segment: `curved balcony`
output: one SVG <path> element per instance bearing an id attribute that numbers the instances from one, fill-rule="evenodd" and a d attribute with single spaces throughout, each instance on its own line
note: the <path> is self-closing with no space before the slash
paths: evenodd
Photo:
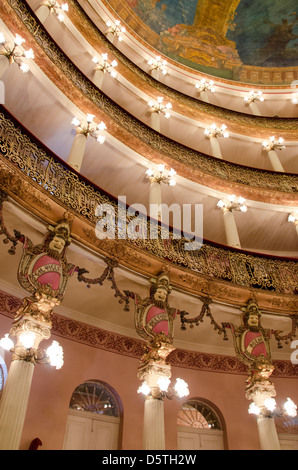
<path id="1" fill-rule="evenodd" d="M 169 228 L 167 239 L 163 238 L 164 227 L 159 224 L 157 237 L 152 239 L 141 236 L 129 237 L 127 229 L 123 239 L 98 239 L 95 229 L 97 220 L 96 209 L 99 204 L 109 204 L 114 210 L 117 221 L 119 216 L 117 199 L 102 190 L 77 173 L 50 151 L 34 137 L 3 108 L 0 117 L 0 177 L 1 185 L 6 192 L 21 205 L 37 215 L 48 223 L 53 223 L 66 214 L 72 222 L 73 237 L 96 251 L 101 255 L 112 258 L 137 272 L 148 275 L 153 275 L 164 269 L 170 269 L 173 282 L 177 287 L 194 293 L 240 304 L 247 300 L 253 291 L 258 297 L 260 306 L 278 311 L 293 312 L 297 309 L 297 301 L 293 295 L 297 295 L 298 275 L 298 265 L 296 260 L 255 254 L 215 244 L 204 240 L 201 249 L 186 251 L 184 245 L 187 239 L 175 239 L 174 232 Z M 126 229 L 132 217 L 126 214 Z M 149 224 L 148 220 L 144 218 L 144 225 Z"/>

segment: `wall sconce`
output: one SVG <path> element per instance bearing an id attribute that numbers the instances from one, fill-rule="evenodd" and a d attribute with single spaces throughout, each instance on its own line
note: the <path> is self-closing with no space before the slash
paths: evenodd
<path id="1" fill-rule="evenodd" d="M 174 186 L 176 185 L 176 181 L 174 178 L 175 174 L 176 176 L 176 172 L 172 167 L 169 171 L 165 171 L 165 166 L 162 164 L 157 166 L 157 171 L 152 170 L 151 168 L 146 171 L 146 175 L 150 180 L 150 182 L 164 183 L 169 185 L 170 186 Z"/>
<path id="2" fill-rule="evenodd" d="M 229 137 L 229 133 L 226 131 L 227 127 L 227 126 L 223 124 L 221 127 L 222 128 L 217 128 L 216 124 L 212 124 L 210 129 L 205 129 L 205 136 L 210 138 L 215 137 L 222 137 L 227 138 Z"/>
<path id="3" fill-rule="evenodd" d="M 248 96 L 243 97 L 246 104 L 250 104 L 257 101 L 263 102 L 264 100 L 263 93 L 260 91 L 256 92 L 254 91 L 250 91 L 248 95 Z"/>
<path id="4" fill-rule="evenodd" d="M 125 27 L 122 27 L 119 20 L 116 20 L 114 26 L 112 24 L 109 20 L 106 24 L 107 28 L 108 26 L 107 34 L 109 33 L 117 37 L 120 42 L 122 41 L 122 34 L 126 31 Z"/>
<path id="5" fill-rule="evenodd" d="M 269 151 L 276 150 L 285 150 L 286 148 L 284 144 L 284 139 L 280 137 L 276 142 L 274 135 L 271 137 L 270 137 L 269 141 L 264 141 L 262 145 L 263 145 L 263 149 L 269 152 Z"/>
<path id="6" fill-rule="evenodd" d="M 283 405 L 281 409 L 277 409 L 277 405 L 274 398 L 269 398 L 264 401 L 264 406 L 257 406 L 253 401 L 250 405 L 248 410 L 249 414 L 254 414 L 258 416 L 262 415 L 267 417 L 271 417 L 275 416 L 280 417 L 284 416 L 295 417 L 297 416 L 297 407 L 293 401 L 289 397 Z"/>
<path id="7" fill-rule="evenodd" d="M 237 197 L 234 195 L 230 195 L 227 200 L 220 200 L 217 204 L 218 208 L 224 209 L 230 211 L 237 210 L 235 211 L 247 212 L 247 206 L 243 203 L 245 203 L 245 199 L 241 197 Z"/>
<path id="8" fill-rule="evenodd" d="M 63 349 L 57 341 L 53 341 L 46 351 L 35 347 L 36 341 L 38 336 L 34 331 L 24 330 L 18 334 L 16 345 L 12 340 L 7 333 L 0 341 L 0 345 L 4 350 L 13 352 L 16 358 L 28 362 L 43 364 L 47 364 L 55 367 L 60 370 L 64 363 L 63 358 Z"/>
<path id="9" fill-rule="evenodd" d="M 151 109 L 151 111 L 159 114 L 162 113 L 164 114 L 165 118 L 169 119 L 171 115 L 170 116 L 169 110 L 173 108 L 172 107 L 171 103 L 167 103 L 166 105 L 163 105 L 163 97 L 158 97 L 157 99 L 157 103 L 155 103 L 152 101 L 149 102 L 148 105 Z"/>
<path id="10" fill-rule="evenodd" d="M 92 58 L 92 62 L 96 64 L 95 70 L 99 70 L 103 72 L 104 73 L 109 73 L 114 79 L 117 75 L 117 73 L 115 69 L 116 68 L 118 64 L 116 60 L 113 60 L 110 65 L 108 62 L 108 55 L 106 54 L 101 54 L 102 61 L 101 61 L 96 57 Z"/>
<path id="11" fill-rule="evenodd" d="M 209 92 L 214 93 L 215 92 L 214 83 L 212 80 L 210 81 L 209 82 L 204 79 L 202 79 L 199 83 L 195 85 L 195 88 L 200 92 L 207 91 L 211 91 Z"/>
<path id="12" fill-rule="evenodd" d="M 165 398 L 171 399 L 176 398 L 182 398 L 188 396 L 189 392 L 188 385 L 183 379 L 177 378 L 174 387 L 170 387 L 170 380 L 166 377 L 160 377 L 157 381 L 157 386 L 149 387 L 146 382 L 143 382 L 141 386 L 139 387 L 138 392 L 144 395 L 144 396 L 162 400 Z"/>
<path id="13" fill-rule="evenodd" d="M 160 71 L 163 75 L 166 75 L 167 73 L 165 67 L 167 64 L 168 63 L 164 60 L 163 59 L 162 61 L 160 56 L 156 56 L 156 60 L 150 59 L 148 61 L 148 65 L 150 65 L 152 70 Z"/>

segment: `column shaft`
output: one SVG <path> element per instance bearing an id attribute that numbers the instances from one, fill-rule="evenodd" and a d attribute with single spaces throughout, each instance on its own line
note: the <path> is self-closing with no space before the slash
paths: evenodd
<path id="1" fill-rule="evenodd" d="M 144 423 L 143 446 L 144 450 L 165 450 L 165 439 L 164 416 L 164 402 L 160 399 L 156 399 L 152 397 L 148 397 L 145 401 L 144 410 Z"/>
<path id="2" fill-rule="evenodd" d="M 274 418 L 261 416 L 258 416 L 257 421 L 261 447 L 262 450 L 281 450 L 279 441 L 275 425 Z"/>
<path id="3" fill-rule="evenodd" d="M 7 57 L 3 55 L 1 55 L 0 58 L 0 79 L 3 76 L 9 67 L 10 65 L 9 61 Z"/>
<path id="4" fill-rule="evenodd" d="M 162 201 L 161 188 L 161 184 L 155 181 L 154 181 L 150 183 L 149 205 L 150 211 L 149 216 L 153 219 L 162 221 L 162 214 L 161 207 Z"/>
<path id="5" fill-rule="evenodd" d="M 250 103 L 249 106 L 252 112 L 252 114 L 256 115 L 257 116 L 261 116 L 261 114 L 257 105 L 254 101 Z"/>
<path id="6" fill-rule="evenodd" d="M 224 210 L 223 213 L 225 229 L 226 233 L 227 243 L 229 246 L 237 248 L 241 248 L 240 241 L 236 224 L 233 212 L 228 210 Z"/>
<path id="7" fill-rule="evenodd" d="M 214 157 L 222 159 L 222 155 L 219 142 L 217 137 L 210 137 L 211 148 L 212 150 L 212 154 Z"/>
<path id="8" fill-rule="evenodd" d="M 269 158 L 273 169 L 275 171 L 284 172 L 284 169 L 278 157 L 278 156 L 274 150 L 270 150 L 268 153 Z"/>
<path id="9" fill-rule="evenodd" d="M 0 450 L 18 450 L 19 448 L 27 408 L 34 368 L 34 363 L 18 360 L 14 360 L 11 364 L 7 379 L 0 403 Z"/>
<path id="10" fill-rule="evenodd" d="M 35 12 L 36 16 L 37 16 L 41 23 L 44 23 L 47 18 L 48 18 L 50 14 L 50 10 L 46 5 L 42 5 L 38 7 Z"/>
<path id="11" fill-rule="evenodd" d="M 104 74 L 103 70 L 97 69 L 95 69 L 94 76 L 94 84 L 100 89 L 101 89 L 103 82 L 104 78 Z"/>
<path id="12" fill-rule="evenodd" d="M 151 112 L 151 126 L 155 131 L 160 132 L 160 114 L 157 112 Z"/>

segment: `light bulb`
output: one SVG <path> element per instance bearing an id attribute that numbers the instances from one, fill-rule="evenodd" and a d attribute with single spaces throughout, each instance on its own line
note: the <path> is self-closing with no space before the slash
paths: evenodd
<path id="1" fill-rule="evenodd" d="M 266 407 L 269 411 L 273 412 L 275 410 L 276 406 L 276 402 L 274 398 L 270 398 L 264 401 L 265 408 Z"/>
<path id="2" fill-rule="evenodd" d="M 146 175 L 150 177 L 151 175 L 152 177 L 154 173 L 152 169 L 150 169 L 150 168 L 146 170 Z"/>
<path id="3" fill-rule="evenodd" d="M 145 383 L 147 382 L 143 382 L 141 386 L 139 387 L 137 392 L 140 393 L 141 393 L 146 396 L 150 394 L 151 391 L 149 386 Z"/>
<path id="4" fill-rule="evenodd" d="M 166 392 L 168 389 L 170 382 L 170 380 L 168 378 L 164 377 L 160 377 L 157 382 L 158 386 L 159 386 L 160 390 Z"/>
<path id="5" fill-rule="evenodd" d="M 157 165 L 159 166 L 157 167 L 159 172 L 162 173 L 164 171 L 164 167 L 165 168 L 163 164 L 159 164 L 161 165 Z"/>
<path id="6" fill-rule="evenodd" d="M 36 338 L 36 334 L 34 332 L 30 331 L 25 331 L 21 333 L 19 339 L 23 346 L 27 349 L 29 349 L 33 347 Z"/>
<path id="7" fill-rule="evenodd" d="M 63 3 L 61 7 L 63 11 L 68 12 L 69 10 L 68 4 L 66 2 L 64 5 Z"/>
<path id="8" fill-rule="evenodd" d="M 117 67 L 118 64 L 116 60 L 113 60 L 111 64 L 112 67 Z"/>
<path id="9" fill-rule="evenodd" d="M 1 31 L 0 34 L 0 44 L 4 44 L 6 42 L 5 39 L 4 35 Z"/>
<path id="10" fill-rule="evenodd" d="M 29 66 L 27 64 L 23 63 L 20 65 L 20 69 L 23 73 L 27 73 L 29 70 Z"/>
<path id="11" fill-rule="evenodd" d="M 291 222 L 296 222 L 297 218 L 293 215 L 291 213 L 288 217 L 288 221 Z"/>
<path id="12" fill-rule="evenodd" d="M 79 126 L 80 124 L 80 123 L 79 119 L 75 117 L 74 119 L 73 117 L 72 124 L 75 126 Z"/>
<path id="13" fill-rule="evenodd" d="M 16 45 L 20 46 L 24 41 L 25 43 L 25 41 L 20 35 L 16 34 L 15 39 L 14 41 Z"/>
<path id="14" fill-rule="evenodd" d="M 98 127 L 97 125 L 98 130 L 105 130 L 107 129 L 105 124 L 102 120 L 98 125 Z"/>
<path id="15" fill-rule="evenodd" d="M 60 344 L 56 341 L 53 341 L 52 345 L 46 351 L 49 358 L 49 363 L 57 369 L 60 369 L 63 365 L 64 364 L 63 357 L 63 349 Z"/>
<path id="16" fill-rule="evenodd" d="M 249 414 L 253 414 L 258 415 L 262 412 L 261 411 L 260 409 L 254 402 L 250 404 L 248 411 Z"/>
<path id="17" fill-rule="evenodd" d="M 34 59 L 34 53 L 32 49 L 28 49 L 30 50 L 24 52 L 26 59 Z"/>
<path id="18" fill-rule="evenodd" d="M 292 417 L 296 417 L 297 415 L 297 407 L 293 401 L 289 398 L 287 398 L 287 402 L 284 404 L 284 408 L 288 416 Z"/>
<path id="19" fill-rule="evenodd" d="M 103 136 L 98 136 L 96 140 L 101 144 L 103 144 L 105 141 L 105 137 Z"/>
<path id="20" fill-rule="evenodd" d="M 86 119 L 88 123 L 94 122 L 93 121 L 94 117 L 95 116 L 91 114 L 87 114 Z"/>
<path id="21" fill-rule="evenodd" d="M 174 386 L 176 392 L 180 398 L 190 395 L 189 394 L 188 384 L 182 379 L 178 378 L 176 380 L 175 388 Z"/>

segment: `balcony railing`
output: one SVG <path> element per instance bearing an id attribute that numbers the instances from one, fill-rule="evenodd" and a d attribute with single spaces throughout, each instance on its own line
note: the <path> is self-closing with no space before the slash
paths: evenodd
<path id="1" fill-rule="evenodd" d="M 156 228 L 157 234 L 155 239 L 141 237 L 133 239 L 127 235 L 123 242 L 154 257 L 190 271 L 201 274 L 212 279 L 223 280 L 245 288 L 253 288 L 271 291 L 281 294 L 297 294 L 298 278 L 298 264 L 296 260 L 255 254 L 218 245 L 204 240 L 202 247 L 198 250 L 186 251 L 185 244 L 188 240 L 184 238 L 176 240 L 171 229 L 158 224 Z M 96 186 L 74 171 L 36 139 L 2 107 L 0 115 L 0 159 L 4 161 L 14 170 L 32 183 L 36 188 L 40 188 L 63 207 L 84 218 L 95 227 L 98 220 L 96 213 L 97 206 L 101 204 L 108 204 L 113 207 L 117 223 L 118 213 L 118 200 Z M 149 233 L 149 220 L 144 217 L 144 224 Z M 132 219 L 126 214 L 126 228 Z M 167 240 L 163 238 L 165 228 L 169 236 Z"/>

